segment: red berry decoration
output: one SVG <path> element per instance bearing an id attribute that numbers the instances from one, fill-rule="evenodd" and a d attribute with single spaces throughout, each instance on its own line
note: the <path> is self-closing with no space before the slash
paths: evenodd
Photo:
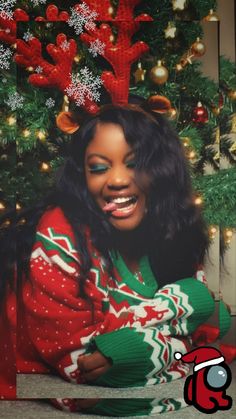
<path id="1" fill-rule="evenodd" d="M 208 113 L 207 109 L 203 106 L 201 102 L 198 102 L 197 106 L 193 111 L 192 121 L 196 123 L 204 123 L 208 122 Z"/>

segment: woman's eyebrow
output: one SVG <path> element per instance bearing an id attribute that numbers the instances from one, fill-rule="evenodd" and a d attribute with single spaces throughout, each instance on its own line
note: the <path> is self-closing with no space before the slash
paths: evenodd
<path id="1" fill-rule="evenodd" d="M 99 153 L 92 153 L 87 156 L 87 160 L 88 160 L 93 157 L 98 157 L 103 159 L 109 162 L 111 162 L 111 160 L 107 157 Z M 125 155 L 124 159 L 125 159 L 131 155 L 134 155 L 134 151 L 132 150 L 130 151 Z"/>

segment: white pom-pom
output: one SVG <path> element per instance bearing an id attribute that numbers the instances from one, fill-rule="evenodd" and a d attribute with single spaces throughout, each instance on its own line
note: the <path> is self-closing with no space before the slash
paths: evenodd
<path id="1" fill-rule="evenodd" d="M 174 356 L 176 360 L 180 360 L 182 358 L 182 354 L 179 352 L 175 352 Z"/>

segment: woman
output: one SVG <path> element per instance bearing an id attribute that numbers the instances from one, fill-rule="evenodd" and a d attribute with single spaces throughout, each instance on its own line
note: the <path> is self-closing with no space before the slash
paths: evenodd
<path id="1" fill-rule="evenodd" d="M 208 242 L 201 216 L 193 201 L 189 175 L 180 141 L 165 119 L 135 105 L 121 106 L 104 106 L 97 115 L 88 117 L 73 137 L 69 156 L 58 180 L 54 192 L 31 215 L 31 219 L 24 228 L 25 242 L 19 249 L 19 272 L 23 271 L 26 278 L 18 289 L 18 323 L 19 327 L 17 368 L 20 373 L 57 371 L 62 377 L 73 382 L 115 387 L 128 387 L 148 385 L 170 381 L 186 375 L 189 369 L 174 360 L 174 351 L 186 352 L 189 347 L 189 336 L 214 312 L 214 301 L 204 282 L 195 278 L 197 269 L 203 262 Z M 101 401 L 88 411 L 104 413 Z M 67 401 L 72 411 L 81 407 L 79 401 Z M 126 414 L 140 414 L 138 408 L 130 407 Z M 169 409 L 160 402 L 156 411 L 164 411 Z M 120 409 L 116 406 L 110 414 L 118 414 Z M 151 411 L 149 399 L 146 412 Z"/>

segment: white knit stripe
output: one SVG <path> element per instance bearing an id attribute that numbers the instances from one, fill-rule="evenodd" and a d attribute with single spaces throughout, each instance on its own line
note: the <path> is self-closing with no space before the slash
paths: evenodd
<path id="1" fill-rule="evenodd" d="M 75 260 L 76 262 L 80 263 L 80 261 L 74 254 L 70 252 L 65 248 L 59 244 L 57 243 L 49 237 L 40 232 L 37 232 L 37 235 L 41 236 L 43 238 L 54 245 L 55 246 L 62 250 L 64 252 L 69 256 Z"/>
<path id="2" fill-rule="evenodd" d="M 48 257 L 41 247 L 38 247 L 32 252 L 31 257 L 32 259 L 36 259 L 39 257 L 40 257 L 50 265 L 52 265 L 52 262 L 59 266 L 60 268 L 70 274 L 72 274 L 76 272 L 76 269 L 68 264 L 58 255 L 54 255 L 50 257 Z"/>
<path id="3" fill-rule="evenodd" d="M 77 379 L 72 377 L 71 378 L 71 373 L 72 373 L 78 369 L 78 363 L 77 365 L 78 357 L 83 354 L 84 354 L 86 350 L 83 348 L 84 349 L 77 350 L 70 353 L 70 355 L 72 363 L 66 367 L 64 368 L 64 372 L 67 377 L 68 377 L 71 382 L 77 382 Z"/>
<path id="4" fill-rule="evenodd" d="M 197 371 L 201 369 L 207 367 L 205 366 L 216 365 L 224 361 L 225 359 L 222 355 L 221 357 L 205 361 L 194 366 L 193 370 L 196 372 Z"/>
<path id="5" fill-rule="evenodd" d="M 151 327 L 147 329 L 136 327 L 137 332 L 142 332 L 144 335 L 143 340 L 147 343 L 152 346 L 153 350 L 150 359 L 152 362 L 154 366 L 153 370 L 150 371 L 146 376 L 147 380 L 153 378 L 153 375 L 157 373 L 162 370 L 165 366 L 164 354 L 165 352 L 166 344 L 161 341 L 158 337 L 159 331 L 156 330 L 156 328 L 151 328 Z"/>
<path id="6" fill-rule="evenodd" d="M 166 285 L 163 289 L 168 292 L 166 292 L 160 291 L 164 294 L 162 295 L 167 295 L 171 300 L 175 306 L 181 306 L 181 307 L 184 311 L 184 313 L 180 316 L 183 318 L 188 317 L 194 312 L 193 308 L 189 303 L 189 299 L 188 295 L 184 293 L 181 289 L 180 285 L 175 283 L 175 284 Z M 175 299 L 178 298 L 179 301 L 176 303 Z"/>
<path id="7" fill-rule="evenodd" d="M 57 241 L 64 241 L 66 246 L 67 246 L 68 250 L 63 246 L 61 247 L 64 249 L 68 252 L 70 253 L 68 254 L 75 253 L 75 254 L 77 253 L 75 248 L 74 247 L 71 243 L 69 238 L 65 235 L 58 234 L 54 233 L 52 228 L 49 227 L 48 230 L 50 237 L 52 240 L 56 245 L 60 246 L 62 246 L 58 244 Z"/>
<path id="8" fill-rule="evenodd" d="M 99 284 L 100 274 L 99 269 L 97 268 L 93 268 L 89 270 L 91 271 L 89 272 L 93 272 L 95 275 L 95 283 L 100 292 L 106 297 L 108 296 L 108 292 L 107 289 L 101 288 L 103 287 Z"/>

